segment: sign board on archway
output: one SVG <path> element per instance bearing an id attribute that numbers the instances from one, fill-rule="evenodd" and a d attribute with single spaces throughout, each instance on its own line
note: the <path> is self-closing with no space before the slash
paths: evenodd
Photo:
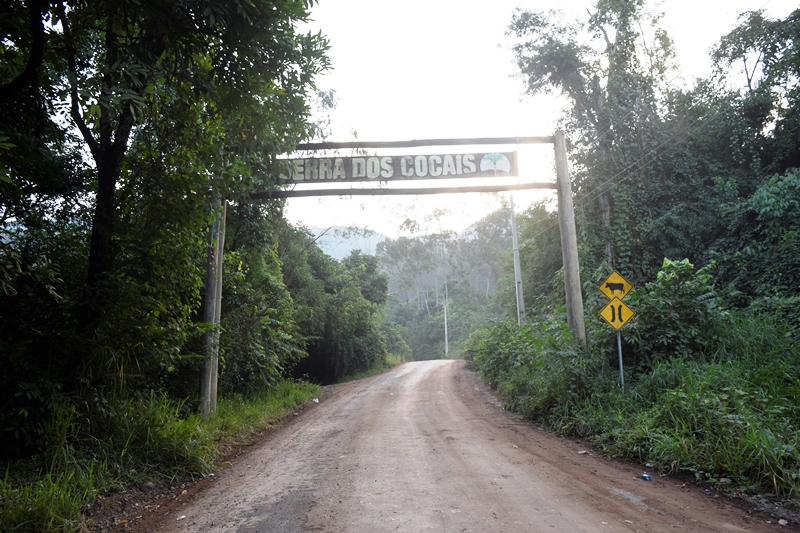
<path id="1" fill-rule="evenodd" d="M 318 183 L 372 181 L 416 180 L 429 179 L 518 176 L 517 152 L 492 152 L 490 153 L 470 153 L 418 155 L 342 157 L 319 157 L 283 160 L 288 170 L 278 176 L 278 184 L 303 183 Z"/>
<path id="2" fill-rule="evenodd" d="M 316 157 L 284 159 L 284 169 L 277 177 L 278 184 L 295 184 L 361 182 L 384 182 L 402 180 L 437 180 L 448 178 L 519 176 L 517 152 L 467 152 L 463 153 L 388 156 Z M 297 151 L 310 151 L 356 149 L 407 148 L 427 146 L 480 146 L 491 145 L 552 144 L 556 145 L 557 179 L 558 167 L 562 167 L 569 188 L 565 149 L 560 150 L 558 139 L 563 139 L 563 134 L 559 132 L 554 136 L 460 139 L 435 139 L 381 142 L 367 142 L 363 141 L 341 142 L 306 143 L 298 145 Z M 252 195 L 253 200 L 318 196 L 399 195 L 419 195 L 468 192 L 495 192 L 534 189 L 558 189 L 558 178 L 556 182 L 537 182 L 497 185 L 446 187 L 402 188 L 361 188 L 301 190 L 273 190 L 257 192 Z M 564 153 L 562 166 L 558 161 L 560 152 Z"/>

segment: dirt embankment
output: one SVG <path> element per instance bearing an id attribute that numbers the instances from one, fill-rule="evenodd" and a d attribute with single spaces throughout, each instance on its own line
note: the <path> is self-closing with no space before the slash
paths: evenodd
<path id="1" fill-rule="evenodd" d="M 579 444 L 544 432 L 504 411 L 485 386 L 461 361 L 433 361 L 405 364 L 383 375 L 334 387 L 319 403 L 255 448 L 187 494 L 185 503 L 165 505 L 139 521 L 117 528 L 135 531 L 192 532 L 421 532 L 519 532 L 564 531 L 574 532 L 667 531 L 719 532 L 793 530 L 795 524 L 779 525 L 777 517 L 750 511 L 721 496 L 652 472 L 652 481 L 642 479 L 643 468 L 604 459 Z"/>

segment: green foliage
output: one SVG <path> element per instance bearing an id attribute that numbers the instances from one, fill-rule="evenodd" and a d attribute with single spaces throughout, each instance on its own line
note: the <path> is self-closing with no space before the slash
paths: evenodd
<path id="1" fill-rule="evenodd" d="M 376 305 L 381 306 L 386 304 L 388 293 L 388 276 L 379 270 L 379 257 L 363 254 L 358 250 L 353 250 L 349 256 L 342 260 L 342 264 L 353 279 L 357 281 L 364 299 Z"/>
<path id="2" fill-rule="evenodd" d="M 562 319 L 554 317 L 538 317 L 520 327 L 511 322 L 499 322 L 492 327 L 474 332 L 470 337 L 465 357 L 468 362 L 483 374 L 491 386 L 495 387 L 517 369 L 524 368 L 540 372 L 545 371 L 554 364 L 562 365 L 557 360 L 570 353 L 574 356 L 578 355 L 571 332 Z"/>
<path id="3" fill-rule="evenodd" d="M 346 285 L 337 289 L 335 293 L 326 298 L 324 309 L 326 321 L 322 339 L 312 343 L 309 349 L 311 360 L 317 352 L 325 358 L 325 367 L 329 376 L 339 378 L 369 367 L 384 360 L 386 355 L 385 342 L 376 319 L 374 307 L 361 297 L 360 288 Z"/>
<path id="4" fill-rule="evenodd" d="M 314 89 L 314 77 L 328 66 L 325 37 L 300 33 L 296 27 L 308 18 L 310 3 L 237 2 L 232 8 L 212 1 L 180 6 L 148 1 L 128 5 L 100 2 L 27 4 L 18 2 L 3 6 L 4 36 L 0 49 L 0 223 L 0 349 L 5 369 L 0 381 L 0 421 L 7 423 L 0 446 L 3 455 L 36 453 L 41 422 L 48 419 L 53 402 L 34 395 L 17 396 L 20 383 L 85 399 L 90 411 L 112 400 L 156 388 L 186 399 L 195 393 L 184 384 L 196 382 L 199 336 L 208 326 L 198 322 L 205 271 L 207 229 L 213 219 L 212 198 L 219 195 L 245 203 L 252 190 L 271 187 L 275 158 L 312 134 L 306 99 Z M 223 376 L 223 392 L 272 380 L 302 354 L 302 341 L 291 319 L 293 305 L 280 280 L 280 265 L 268 247 L 239 253 L 246 261 L 244 279 L 230 277 L 240 305 L 224 339 L 232 349 L 227 384 Z"/>
<path id="5" fill-rule="evenodd" d="M 279 252 L 284 265 L 285 281 L 296 305 L 295 319 L 307 340 L 306 349 L 309 356 L 301 361 L 293 371 L 294 376 L 305 376 L 325 384 L 333 383 L 346 376 L 384 364 L 387 354 L 386 340 L 380 326 L 384 318 L 382 309 L 387 297 L 387 280 L 385 275 L 377 269 L 377 259 L 355 251 L 340 263 L 325 254 L 315 245 L 306 231 L 284 226 L 279 241 Z"/>
<path id="6" fill-rule="evenodd" d="M 251 392 L 258 389 L 267 389 L 274 382 L 290 372 L 294 365 L 305 355 L 305 341 L 294 319 L 294 303 L 283 281 L 277 243 L 272 227 L 278 217 L 261 206 L 239 204 L 229 211 L 226 244 L 227 251 L 224 259 L 222 317 L 220 388 L 223 394 Z"/>
<path id="7" fill-rule="evenodd" d="M 218 406 L 217 416 L 201 422 L 201 426 L 216 444 L 215 455 L 226 447 L 244 442 L 253 434 L 262 430 L 266 427 L 277 423 L 288 415 L 290 411 L 320 394 L 320 386 L 308 382 L 283 379 L 273 384 L 269 389 L 263 389 L 249 395 L 234 395 L 221 401 Z"/>
<path id="8" fill-rule="evenodd" d="M 776 312 L 796 327 L 800 326 L 800 316 L 793 301 L 800 296 L 798 291 L 800 276 L 800 225 L 798 215 L 800 203 L 800 171 L 792 169 L 783 174 L 772 176 L 748 198 L 739 199 L 726 206 L 733 224 L 731 234 L 720 240 L 719 250 L 712 255 L 722 266 L 720 277 L 733 301 L 740 306 L 752 305 L 755 310 Z"/>
<path id="9" fill-rule="evenodd" d="M 518 217 L 520 257 L 520 261 L 523 267 L 523 293 L 526 304 L 526 309 L 534 309 L 552 306 L 553 282 L 562 265 L 561 241 L 556 212 L 547 209 L 546 204 L 540 203 L 532 206 Z"/>
<path id="10" fill-rule="evenodd" d="M 207 471 L 216 454 L 212 437 L 192 411 L 200 362 L 200 336 L 210 325 L 199 322 L 204 286 L 208 228 L 215 217 L 212 199 L 222 197 L 232 202 L 231 241 L 226 258 L 220 394 L 267 392 L 279 387 L 280 379 L 303 354 L 305 340 L 295 321 L 297 309 L 285 286 L 274 233 L 265 230 L 282 218 L 278 202 L 247 208 L 250 192 L 272 187 L 276 158 L 313 134 L 307 97 L 315 90 L 313 78 L 328 66 L 326 38 L 298 31 L 313 2 L 201 2 L 182 5 L 151 1 L 118 3 L 90 0 L 86 2 L 12 2 L 0 8 L 4 36 L 0 44 L 0 363 L 0 456 L 13 462 L 24 456 L 40 474 L 36 483 L 9 476 L 1 487 L 3 515 L 24 517 L 1 530 L 55 531 L 77 528 L 81 508 L 97 491 L 128 486 L 137 475 L 191 476 Z"/>
<path id="11" fill-rule="evenodd" d="M 589 337 L 588 353 L 576 353 L 573 343 L 560 340 L 550 308 L 555 297 L 545 283 L 559 280 L 542 262 L 556 255 L 543 250 L 523 263 L 544 273 L 525 283 L 543 295 L 542 315 L 520 328 L 501 323 L 471 337 L 465 354 L 502 396 L 506 405 L 560 432 L 589 438 L 609 453 L 642 462 L 655 462 L 662 473 L 693 472 L 697 479 L 741 491 L 797 498 L 800 422 L 798 415 L 797 286 L 798 139 L 797 114 L 798 66 L 796 46 L 798 11 L 781 20 L 768 20 L 760 12 L 747 14 L 715 51 L 718 74 L 688 90 L 669 85 L 670 40 L 638 2 L 596 2 L 584 24 L 564 22 L 553 13 L 516 12 L 508 31 L 519 40 L 514 50 L 520 75 L 530 93 L 561 92 L 572 102 L 565 123 L 573 142 L 574 188 Z M 620 390 L 615 334 L 596 314 L 606 302 L 596 288 L 613 267 L 637 286 L 626 301 L 638 314 L 622 332 L 626 389 Z M 543 240 L 547 219 L 540 217 L 540 229 L 523 241 Z M 735 80 L 725 68 L 744 65 L 745 79 Z M 742 81 L 742 90 L 724 89 Z M 709 265 L 696 270 L 691 263 Z M 663 257 L 686 257 L 680 262 Z"/>
<path id="12" fill-rule="evenodd" d="M 412 351 L 405 339 L 408 335 L 407 328 L 389 320 L 384 320 L 381 329 L 383 335 L 386 340 L 386 345 L 388 354 L 398 357 L 402 360 L 410 360 L 412 355 Z"/>
<path id="13" fill-rule="evenodd" d="M 223 392 L 243 392 L 255 388 L 266 388 L 305 355 L 302 339 L 292 318 L 292 302 L 282 282 L 278 268 L 277 256 L 265 257 L 273 260 L 272 272 L 267 271 L 258 261 L 249 261 L 245 264 L 237 252 L 226 253 L 225 289 L 223 295 L 223 315 L 221 345 L 223 355 L 220 385 Z"/>
<path id="14" fill-rule="evenodd" d="M 54 416 L 58 409 L 66 400 L 60 384 L 42 379 L 33 382 L 21 381 L 17 382 L 15 389 L 0 417 L 4 433 L 3 438 L 4 447 L 3 452 L 6 456 L 14 456 L 22 454 L 26 450 L 31 449 L 42 452 L 46 447 L 48 436 L 45 423 Z"/>
<path id="15" fill-rule="evenodd" d="M 305 98 L 316 74 L 327 67 L 326 40 L 318 35 L 298 35 L 295 25 L 307 19 L 309 4 L 293 2 L 276 5 L 262 1 L 241 3 L 234 10 L 219 6 L 213 1 L 179 7 L 148 2 L 125 6 L 94 1 L 71 5 L 58 1 L 27 12 L 21 4 L 8 9 L 10 15 L 34 19 L 13 29 L 1 52 L 15 59 L 17 68 L 2 69 L 4 103 L 20 106 L 13 122 L 0 121 L 0 127 L 20 148 L 41 151 L 33 161 L 62 160 L 82 149 L 94 162 L 92 171 L 77 157 L 71 162 L 91 176 L 87 183 L 74 184 L 65 195 L 82 194 L 92 208 L 88 261 L 88 288 L 82 295 L 78 334 L 91 340 L 105 304 L 114 300 L 116 286 L 106 282 L 115 275 L 118 247 L 124 247 L 128 236 L 119 231 L 126 201 L 147 193 L 146 182 L 153 179 L 159 188 L 172 189 L 166 200 L 190 200 L 185 205 L 202 207 L 195 217 L 205 218 L 203 196 L 209 192 L 209 174 L 217 175 L 213 188 L 241 198 L 254 183 L 253 174 L 272 166 L 272 158 L 310 134 Z M 40 169 L 14 165 L 23 159 L 11 153 L 14 185 L 33 181 L 29 195 L 47 191 L 48 181 L 41 188 L 33 179 Z M 52 145 L 39 146 L 27 141 L 28 123 L 55 132 L 44 138 L 57 140 Z M 31 121 L 18 121 L 18 116 L 37 117 Z M 80 132 L 80 140 L 67 135 L 70 131 Z M 224 157 L 220 145 L 231 151 Z M 57 25 L 60 31 L 46 30 Z"/>
<path id="16" fill-rule="evenodd" d="M 741 99 L 744 105 L 742 117 L 762 131 L 769 130 L 770 134 L 760 136 L 760 149 L 759 157 L 766 168 L 781 172 L 789 168 L 800 166 L 800 151 L 796 143 L 800 130 L 800 120 L 798 116 L 798 97 L 800 93 L 798 78 L 800 71 L 800 53 L 798 49 L 797 36 L 800 25 L 800 10 L 795 10 L 784 19 L 776 20 L 765 18 L 762 10 L 745 13 L 740 17 L 740 25 L 721 38 L 712 55 L 718 70 L 718 75 L 723 78 L 738 77 L 746 82 Z"/>
<path id="17" fill-rule="evenodd" d="M 646 12 L 644 2 L 596 2 L 584 22 L 565 22 L 555 13 L 516 11 L 508 30 L 518 40 L 514 48 L 519 74 L 529 93 L 560 92 L 572 102 L 564 121 L 571 137 L 576 213 L 581 234 L 581 263 L 595 265 L 604 262 L 623 272 L 636 284 L 650 278 L 660 267 L 662 257 L 685 257 L 698 264 L 708 261 L 708 249 L 727 249 L 719 240 L 731 234 L 732 221 L 718 206 L 726 200 L 722 191 L 713 187 L 712 178 L 720 176 L 747 197 L 761 185 L 765 174 L 800 166 L 797 149 L 800 130 L 797 126 L 798 56 L 794 37 L 800 17 L 796 11 L 783 20 L 768 20 L 759 11 L 743 17 L 741 25 L 723 38 L 714 55 L 720 69 L 716 76 L 688 90 L 671 85 L 672 47 L 666 32 L 659 26 L 659 17 Z M 724 67 L 745 65 L 746 79 L 733 78 Z M 742 91 L 724 89 L 747 81 Z"/>
<path id="18" fill-rule="evenodd" d="M 642 376 L 629 395 L 610 400 L 615 413 L 613 422 L 599 412 L 593 413 L 594 423 L 608 427 L 596 437 L 610 452 L 637 459 L 655 462 L 666 471 L 684 470 L 694 473 L 698 479 L 726 485 L 735 490 L 794 495 L 798 487 L 797 468 L 800 462 L 795 450 L 799 438 L 796 402 L 798 392 L 797 383 L 796 351 L 785 334 L 784 326 L 768 319 L 737 315 L 730 328 L 732 338 L 724 343 L 725 355 L 715 362 L 692 361 L 676 358 L 656 365 L 651 372 Z M 585 411 L 576 416 L 589 416 Z"/>
<path id="19" fill-rule="evenodd" d="M 389 274 L 389 290 L 388 317 L 405 328 L 405 340 L 411 349 L 411 360 L 425 360 L 445 357 L 445 305 L 447 305 L 447 330 L 448 344 L 447 357 L 458 357 L 468 336 L 474 327 L 504 315 L 515 308 L 513 302 L 508 308 L 507 285 L 504 275 L 510 261 L 511 239 L 510 209 L 504 205 L 465 230 L 461 236 L 439 233 L 389 239 L 380 243 L 378 249 L 382 269 Z M 419 223 L 407 219 L 405 227 L 418 231 Z"/>
<path id="20" fill-rule="evenodd" d="M 117 268 L 104 285 L 106 294 L 113 297 L 103 306 L 103 317 L 96 322 L 95 342 L 85 345 L 92 355 L 80 361 L 82 386 L 106 388 L 110 385 L 135 389 L 151 387 L 155 383 L 164 387 L 178 367 L 194 357 L 186 348 L 202 332 L 202 326 L 197 323 L 195 314 L 200 307 L 204 275 L 203 260 L 205 256 L 204 233 L 206 219 L 176 208 L 171 220 L 155 216 L 137 223 L 138 216 L 132 216 L 128 244 L 117 257 Z M 157 199 L 143 199 L 140 207 L 149 210 L 148 204 Z"/>
<path id="21" fill-rule="evenodd" d="M 102 412 L 88 413 L 77 411 L 80 404 L 64 401 L 50 409 L 50 418 L 42 423 L 43 450 L 35 463 L 11 463 L 5 479 L 0 484 L 0 528 L 4 531 L 81 531 L 86 526 L 83 510 L 99 493 L 127 486 L 140 480 L 161 476 L 176 478 L 208 472 L 217 453 L 212 435 L 201 430 L 201 419 L 196 415 L 184 417 L 182 406 L 171 401 L 163 394 L 152 391 L 134 398 L 122 398 L 106 403 Z M 39 472 L 31 471 L 38 466 Z"/>
<path id="22" fill-rule="evenodd" d="M 638 313 L 633 322 L 633 332 L 627 337 L 634 347 L 638 365 L 651 366 L 654 362 L 677 356 L 689 359 L 702 357 L 713 353 L 714 347 L 718 345 L 725 315 L 720 308 L 721 301 L 714 289 L 711 272 L 714 265 L 694 271 L 693 265 L 686 259 L 679 261 L 664 260 L 663 265 L 655 280 L 633 290 L 625 301 Z"/>
<path id="23" fill-rule="evenodd" d="M 0 454 L 5 456 L 26 453 L 26 449 L 35 450 L 40 446 L 40 423 L 49 417 L 49 410 L 66 395 L 74 393 L 65 386 L 65 378 L 74 371 L 70 361 L 63 357 L 64 349 L 74 341 L 70 330 L 74 325 L 74 318 L 71 312 L 74 301 L 74 280 L 85 263 L 80 260 L 80 247 L 72 249 L 74 234 L 64 230 L 60 221 L 47 221 L 34 231 L 8 231 L 0 248 L 0 261 L 8 267 L 6 281 L 0 295 L 0 358 L 5 368 L 0 378 L 0 424 L 4 429 L 0 435 Z"/>
<path id="24" fill-rule="evenodd" d="M 58 474 L 46 474 L 32 483 L 19 486 L 11 479 L 7 470 L 5 479 L 0 480 L 0 530 L 28 533 L 71 532 L 83 530 L 85 520 L 82 514 L 82 507 L 96 495 L 94 484 L 96 473 L 93 465 L 85 469 L 76 467 Z"/>

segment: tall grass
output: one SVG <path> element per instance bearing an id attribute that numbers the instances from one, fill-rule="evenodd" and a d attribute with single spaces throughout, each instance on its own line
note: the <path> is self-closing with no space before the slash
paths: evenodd
<path id="1" fill-rule="evenodd" d="M 146 480 L 175 480 L 207 475 L 227 447 L 241 442 L 254 432 L 278 421 L 292 408 L 319 394 L 319 386 L 302 382 L 280 381 L 268 391 L 257 395 L 219 400 L 217 415 L 207 420 L 188 412 L 185 405 L 155 391 L 135 398 L 120 399 L 106 403 L 102 416 L 96 414 L 90 421 L 80 419 L 74 405 L 65 404 L 57 406 L 43 432 L 49 439 L 41 457 L 9 465 L 0 484 L 0 531 L 39 532 L 69 532 L 86 530 L 82 509 L 100 494 L 135 486 Z"/>
<path id="2" fill-rule="evenodd" d="M 10 479 L 10 470 L 7 470 L 5 478 L 0 481 L 0 531 L 33 533 L 46 532 L 66 532 L 79 531 L 84 528 L 83 508 L 97 493 L 95 482 L 95 464 L 91 463 L 84 469 L 71 466 L 57 474 L 46 474 L 31 483 L 20 483 Z"/>

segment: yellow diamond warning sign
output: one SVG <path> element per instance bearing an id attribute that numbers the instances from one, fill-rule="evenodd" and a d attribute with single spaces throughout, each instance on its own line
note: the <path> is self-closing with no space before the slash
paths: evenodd
<path id="1" fill-rule="evenodd" d="M 632 284 L 622 277 L 618 272 L 614 271 L 608 276 L 600 286 L 599 289 L 607 298 L 612 299 L 617 296 L 620 300 L 625 298 L 632 288 Z"/>
<path id="2" fill-rule="evenodd" d="M 623 302 L 620 298 L 614 297 L 599 313 L 601 317 L 613 327 L 618 330 L 628 322 L 636 314 L 633 310 Z"/>

